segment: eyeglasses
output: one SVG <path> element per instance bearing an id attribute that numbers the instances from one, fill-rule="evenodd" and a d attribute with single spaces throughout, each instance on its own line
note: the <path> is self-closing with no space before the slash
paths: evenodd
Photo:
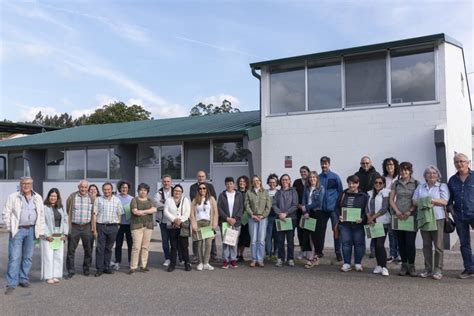
<path id="1" fill-rule="evenodd" d="M 375 181 L 374 184 L 384 185 L 383 184 L 383 182 L 379 181 Z"/>
<path id="2" fill-rule="evenodd" d="M 454 161 L 455 164 L 459 164 L 466 163 L 469 161 L 463 160 L 457 160 L 459 161 Z"/>
<path id="3" fill-rule="evenodd" d="M 362 162 L 359 164 L 364 165 L 368 165 L 371 163 L 367 162 Z"/>
<path id="4" fill-rule="evenodd" d="M 200 187 L 199 190 L 206 190 L 208 188 L 204 187 Z"/>

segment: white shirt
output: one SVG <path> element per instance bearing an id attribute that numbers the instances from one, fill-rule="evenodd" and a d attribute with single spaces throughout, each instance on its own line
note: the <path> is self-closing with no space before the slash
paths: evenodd
<path id="1" fill-rule="evenodd" d="M 202 201 L 201 204 L 197 205 L 196 208 L 196 219 L 197 221 L 201 220 L 205 220 L 210 221 L 210 212 L 211 208 L 210 201 L 207 201 L 206 205 L 205 203 L 204 205 L 204 201 Z"/>
<path id="2" fill-rule="evenodd" d="M 165 200 L 171 197 L 171 190 L 170 188 L 167 192 L 164 188 L 163 190 L 164 200 Z"/>
<path id="3" fill-rule="evenodd" d="M 229 215 L 230 213 L 229 217 L 232 217 L 233 211 L 234 202 L 235 198 L 235 191 L 231 192 L 226 191 L 227 201 L 228 199 Z"/>

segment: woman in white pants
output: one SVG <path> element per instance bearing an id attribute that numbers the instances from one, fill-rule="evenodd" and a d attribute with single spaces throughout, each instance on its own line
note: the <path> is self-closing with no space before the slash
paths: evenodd
<path id="1" fill-rule="evenodd" d="M 47 280 L 47 284 L 54 284 L 59 282 L 63 275 L 63 254 L 64 243 L 69 230 L 67 212 L 63 209 L 60 194 L 57 188 L 52 188 L 49 192 L 44 202 L 45 206 L 44 214 L 45 218 L 44 223 L 44 234 L 41 239 L 41 279 Z M 59 242 L 54 241 L 59 238 Z"/>

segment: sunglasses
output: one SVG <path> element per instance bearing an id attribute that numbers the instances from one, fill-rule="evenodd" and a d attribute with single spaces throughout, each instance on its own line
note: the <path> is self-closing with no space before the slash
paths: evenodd
<path id="1" fill-rule="evenodd" d="M 374 184 L 378 184 L 382 185 L 384 183 L 380 181 L 375 181 Z"/>
<path id="2" fill-rule="evenodd" d="M 200 187 L 199 190 L 206 190 L 208 188 L 204 187 Z"/>

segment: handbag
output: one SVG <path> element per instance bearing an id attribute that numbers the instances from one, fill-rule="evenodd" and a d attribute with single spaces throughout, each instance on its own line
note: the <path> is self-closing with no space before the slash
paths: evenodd
<path id="1" fill-rule="evenodd" d="M 234 227 L 229 227 L 226 231 L 224 236 L 223 243 L 230 246 L 236 246 L 238 241 L 239 231 L 234 229 Z"/>
<path id="2" fill-rule="evenodd" d="M 454 232 L 455 230 L 456 225 L 452 218 L 449 215 L 449 213 L 445 212 L 446 215 L 445 220 L 444 229 L 444 233 L 445 233 L 449 234 Z"/>
<path id="3" fill-rule="evenodd" d="M 190 237 L 190 222 L 188 218 L 186 221 L 182 222 L 180 226 L 179 225 L 180 231 L 180 237 Z M 178 211 L 181 216 L 182 216 L 182 208 L 184 200 L 184 198 L 182 198 L 180 202 L 180 205 Z"/>

